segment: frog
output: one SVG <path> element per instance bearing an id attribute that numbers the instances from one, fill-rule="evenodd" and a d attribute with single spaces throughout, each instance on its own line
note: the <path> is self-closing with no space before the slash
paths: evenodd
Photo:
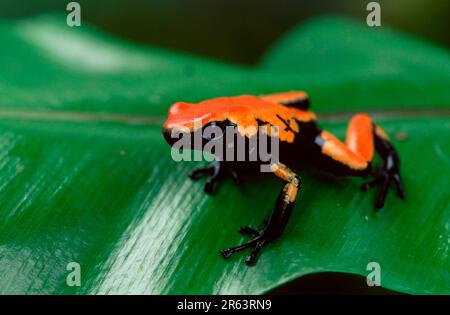
<path id="1" fill-rule="evenodd" d="M 305 91 L 294 91 L 256 95 L 247 94 L 236 96 L 217 97 L 196 103 L 178 102 L 170 106 L 167 119 L 164 124 L 162 130 L 165 139 L 173 148 L 182 136 L 197 136 L 201 138 L 200 144 L 191 143 L 189 150 L 203 150 L 210 141 L 217 141 L 218 137 L 205 136 L 206 129 L 212 127 L 222 132 L 221 137 L 227 147 L 235 145 L 236 137 L 223 140 L 226 128 L 232 128 L 241 137 L 248 141 L 264 137 L 273 139 L 275 137 L 279 144 L 279 158 L 269 164 L 269 172 L 282 181 L 282 187 L 274 204 L 270 217 L 264 221 L 261 228 L 257 228 L 245 225 L 238 229 L 239 233 L 251 237 L 247 242 L 221 250 L 222 257 L 228 259 L 234 254 L 250 248 L 250 252 L 245 259 L 245 264 L 250 266 L 255 264 L 263 248 L 279 238 L 283 234 L 292 214 L 297 197 L 303 185 L 303 179 L 294 168 L 306 160 L 308 165 L 335 176 L 352 176 L 366 179 L 360 189 L 365 191 L 375 187 L 379 188 L 374 207 L 376 211 L 384 207 L 389 188 L 393 185 L 400 199 L 405 199 L 406 194 L 400 171 L 400 160 L 399 155 L 388 135 L 367 113 L 355 113 L 349 120 L 345 141 L 341 141 L 337 136 L 319 126 L 317 115 L 310 108 L 310 98 Z M 219 157 L 205 167 L 196 168 L 189 173 L 189 177 L 195 181 L 203 177 L 208 177 L 203 190 L 208 194 L 213 194 L 216 190 L 217 183 L 228 177 L 232 178 L 237 185 L 243 180 L 240 174 L 252 169 L 252 175 L 264 161 L 258 159 L 251 161 L 227 160 Z M 381 163 L 374 165 L 375 154 L 379 156 Z"/>

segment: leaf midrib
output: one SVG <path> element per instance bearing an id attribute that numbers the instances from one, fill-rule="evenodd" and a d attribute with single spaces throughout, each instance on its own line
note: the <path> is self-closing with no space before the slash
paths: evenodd
<path id="1" fill-rule="evenodd" d="M 47 121 L 99 123 L 119 123 L 130 125 L 145 125 L 162 126 L 166 118 L 165 116 L 155 115 L 143 115 L 121 114 L 96 112 L 66 111 L 38 110 L 39 111 L 6 109 L 0 109 L 0 120 L 11 119 L 30 121 Z M 363 111 L 376 119 L 394 119 L 425 118 L 430 118 L 446 116 L 450 116 L 450 109 L 434 108 L 436 109 L 384 110 L 369 110 Z M 346 120 L 356 113 L 356 111 L 344 111 L 340 112 L 322 112 L 318 113 L 319 121 L 332 122 Z"/>

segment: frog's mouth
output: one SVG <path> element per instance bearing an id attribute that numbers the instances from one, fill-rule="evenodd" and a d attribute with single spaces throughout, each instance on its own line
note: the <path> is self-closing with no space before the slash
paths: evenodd
<path id="1" fill-rule="evenodd" d="M 182 141 L 182 139 L 187 137 L 191 137 L 193 136 L 193 132 L 181 132 L 176 130 L 172 128 L 163 128 L 163 134 L 164 138 L 166 141 L 170 146 L 174 146 L 178 141 Z"/>
<path id="2" fill-rule="evenodd" d="M 202 137 L 202 128 L 195 131 L 190 130 L 186 128 L 181 129 L 177 128 L 163 128 L 163 135 L 166 141 L 169 145 L 175 149 L 184 150 L 182 149 L 197 150 L 202 151 L 205 145 L 209 140 Z"/>

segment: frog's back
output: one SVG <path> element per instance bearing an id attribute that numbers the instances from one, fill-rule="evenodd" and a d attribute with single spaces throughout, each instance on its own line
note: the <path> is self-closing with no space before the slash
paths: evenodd
<path id="1" fill-rule="evenodd" d="M 201 120 L 201 125 L 203 126 L 212 121 L 218 122 L 227 121 L 237 126 L 245 135 L 250 136 L 254 133 L 248 130 L 258 130 L 259 126 L 278 127 L 280 140 L 290 142 L 294 141 L 295 135 L 300 129 L 299 122 L 308 122 L 313 121 L 317 118 L 313 112 L 290 107 L 252 95 L 240 95 L 242 96 L 216 98 L 203 101 L 196 104 L 181 102 L 174 104 L 169 111 L 169 118 L 166 122 L 166 126 L 180 125 L 192 127 L 195 121 Z"/>

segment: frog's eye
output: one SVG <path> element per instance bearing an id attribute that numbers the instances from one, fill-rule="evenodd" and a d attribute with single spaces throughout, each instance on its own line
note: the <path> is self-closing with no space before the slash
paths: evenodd
<path id="1" fill-rule="evenodd" d="M 217 140 L 223 137 L 223 132 L 222 128 L 217 125 L 216 122 L 211 122 L 207 124 L 206 124 L 204 128 L 203 129 L 202 138 L 205 140 L 209 141 L 213 140 Z"/>

